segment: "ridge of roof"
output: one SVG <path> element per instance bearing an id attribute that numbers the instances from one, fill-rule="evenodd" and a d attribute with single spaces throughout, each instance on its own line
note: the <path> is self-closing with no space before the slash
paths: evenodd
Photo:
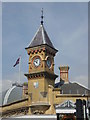
<path id="1" fill-rule="evenodd" d="M 70 82 L 67 84 L 63 84 L 61 87 L 69 85 L 73 86 L 71 85 L 76 85 L 83 88 L 84 89 L 88 90 L 89 92 L 90 90 L 90 89 L 83 85 L 79 83 L 75 82 Z"/>
<path id="2" fill-rule="evenodd" d="M 88 90 L 90 90 L 89 88 L 77 82 L 70 82 L 76 84 L 77 84 L 82 87 Z"/>

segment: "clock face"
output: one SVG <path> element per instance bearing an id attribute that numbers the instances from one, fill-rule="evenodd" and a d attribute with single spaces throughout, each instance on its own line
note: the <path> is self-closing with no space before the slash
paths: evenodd
<path id="1" fill-rule="evenodd" d="M 38 67 L 40 64 L 40 58 L 38 57 L 34 59 L 33 63 L 35 67 Z"/>
<path id="2" fill-rule="evenodd" d="M 47 61 L 47 65 L 50 69 L 51 65 L 51 60 L 48 56 Z"/>

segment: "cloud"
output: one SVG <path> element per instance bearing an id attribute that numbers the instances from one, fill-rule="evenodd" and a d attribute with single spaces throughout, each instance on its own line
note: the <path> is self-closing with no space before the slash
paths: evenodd
<path id="1" fill-rule="evenodd" d="M 10 80 L 4 80 L 2 83 L 2 91 L 5 91 L 11 87 L 12 83 L 12 81 Z M 1 90 L 0 89 L 0 91 L 1 91 Z"/>
<path id="2" fill-rule="evenodd" d="M 15 73 L 13 74 L 9 74 L 5 80 L 5 78 L 2 80 L 0 80 L 0 91 L 4 91 L 10 88 L 11 87 L 13 83 L 18 82 L 19 82 L 19 73 Z M 25 77 L 23 72 L 21 72 L 20 79 L 20 83 L 27 82 L 27 81 L 26 77 Z"/>
<path id="3" fill-rule="evenodd" d="M 10 74 L 6 77 L 9 79 L 13 82 L 16 82 L 14 81 L 18 82 L 19 80 L 19 72 L 17 73 Z M 20 75 L 21 82 L 25 79 L 24 74 L 22 71 Z"/>
<path id="4" fill-rule="evenodd" d="M 80 25 L 76 25 L 78 26 L 72 30 L 70 29 L 67 30 L 69 31 L 64 31 L 62 32 L 66 35 L 60 35 L 59 34 L 58 39 L 60 38 L 62 43 L 61 46 L 62 52 L 63 50 L 62 54 L 65 54 L 63 55 L 71 57 L 75 59 L 77 58 L 75 57 L 78 56 L 78 57 L 76 57 L 82 59 L 80 58 L 83 57 L 84 53 L 86 57 L 87 55 L 87 57 L 84 58 L 87 58 L 88 56 L 88 22 L 87 21 L 83 21 Z M 57 44 L 58 47 L 59 43 L 59 41 Z M 79 54 L 81 53 L 83 52 L 83 54 Z M 84 48 L 86 49 L 83 49 Z"/>
<path id="5" fill-rule="evenodd" d="M 88 36 L 88 22 L 87 21 L 83 21 L 77 28 L 73 30 L 73 33 L 71 30 L 71 34 L 68 35 L 68 39 L 67 36 L 63 36 L 65 37 L 63 41 L 65 43 L 62 43 L 66 46 L 68 46 L 69 44 L 69 46 L 75 43 L 76 45 L 76 41 L 78 43 L 80 41 L 82 41 L 82 39 L 79 39 L 87 33 Z M 88 42 L 88 38 L 87 36 L 87 40 Z M 67 39 L 67 40 L 66 41 L 66 39 Z M 85 39 L 85 41 L 86 41 L 86 40 Z"/>
<path id="6" fill-rule="evenodd" d="M 81 75 L 74 77 L 75 78 L 68 80 L 71 82 L 79 83 L 80 85 L 85 87 L 89 88 L 88 80 L 88 76 L 82 75 Z M 58 77 L 55 81 L 55 83 L 61 82 L 60 81 L 60 79 Z"/>
<path id="7" fill-rule="evenodd" d="M 10 80 L 3 80 L 5 81 L 0 80 L 0 94 L 3 90 L 4 91 L 11 87 L 12 81 Z"/>

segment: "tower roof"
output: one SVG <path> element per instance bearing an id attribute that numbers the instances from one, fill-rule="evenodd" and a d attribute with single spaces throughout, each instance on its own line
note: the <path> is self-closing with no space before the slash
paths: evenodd
<path id="1" fill-rule="evenodd" d="M 41 45 L 45 45 L 45 44 L 52 48 L 56 50 L 53 45 L 51 41 L 50 42 L 50 38 L 49 38 L 47 33 L 43 25 L 41 24 L 35 35 L 30 43 L 26 49 L 33 47 L 35 47 Z"/>

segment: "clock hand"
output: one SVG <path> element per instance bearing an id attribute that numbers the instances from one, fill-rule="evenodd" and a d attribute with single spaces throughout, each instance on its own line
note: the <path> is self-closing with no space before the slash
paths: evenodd
<path id="1" fill-rule="evenodd" d="M 37 60 L 33 61 L 37 63 Z"/>
<path id="2" fill-rule="evenodd" d="M 39 64 L 38 60 L 36 60 L 34 61 L 36 65 Z"/>

